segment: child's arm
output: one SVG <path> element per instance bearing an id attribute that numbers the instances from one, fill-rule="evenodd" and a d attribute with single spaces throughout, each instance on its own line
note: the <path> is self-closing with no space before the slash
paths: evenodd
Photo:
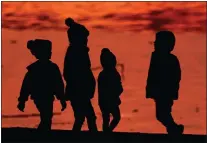
<path id="1" fill-rule="evenodd" d="M 179 83 L 181 79 L 181 69 L 179 61 L 176 56 L 175 64 L 176 70 L 177 68 L 176 73 L 176 79 L 175 77 L 176 83 Z"/>
<path id="2" fill-rule="evenodd" d="M 24 103 L 27 101 L 30 94 L 30 90 L 31 92 L 30 87 L 30 81 L 29 83 L 30 78 L 30 74 L 28 71 L 25 75 L 21 88 L 20 93 L 20 95 L 18 99 L 19 102 Z"/>
<path id="3" fill-rule="evenodd" d="M 24 112 L 25 104 L 25 103 L 28 99 L 28 98 L 31 93 L 30 84 L 30 80 L 29 82 L 30 78 L 30 75 L 29 77 L 30 73 L 28 71 L 25 75 L 24 79 L 23 80 L 22 86 L 20 91 L 20 95 L 18 99 L 19 103 L 18 103 L 17 107 L 20 111 Z"/>
<path id="4" fill-rule="evenodd" d="M 103 95 L 103 90 L 104 92 L 103 87 L 102 83 L 104 82 L 102 77 L 102 73 L 100 73 L 98 77 L 98 94 L 100 97 L 102 93 Z"/>
<path id="5" fill-rule="evenodd" d="M 56 76 L 55 80 L 55 84 L 56 82 L 55 87 L 55 94 L 57 99 L 61 101 L 60 102 L 62 106 L 61 112 L 62 111 L 64 111 L 67 105 L 65 100 L 64 93 L 64 83 L 62 78 L 61 73 L 58 66 L 56 64 L 55 69 L 55 78 Z"/>
<path id="6" fill-rule="evenodd" d="M 172 94 L 173 97 L 171 97 L 175 100 L 177 100 L 178 99 L 179 85 L 181 78 L 181 69 L 179 61 L 175 55 L 174 66 L 173 65 L 174 71 L 173 69 L 174 73 L 174 76 L 172 76 L 173 80 L 171 80 L 175 83 L 172 84 L 172 90 L 173 90 L 175 94 Z"/>
<path id="7" fill-rule="evenodd" d="M 68 63 L 69 65 L 68 61 L 71 60 L 69 56 L 69 47 L 66 52 L 65 59 L 64 58 L 64 63 L 63 76 L 66 81 L 68 80 L 68 73 L 69 69 L 67 68 L 69 68 Z M 59 68 L 58 69 L 59 71 Z"/>
<path id="8" fill-rule="evenodd" d="M 121 77 L 118 71 L 117 70 L 114 78 L 114 85 L 113 83 L 114 89 L 114 93 L 116 96 L 116 97 L 121 95 L 123 91 L 122 80 L 121 82 Z"/>
<path id="9" fill-rule="evenodd" d="M 64 83 L 62 78 L 61 73 L 58 66 L 56 64 L 55 69 L 55 84 L 56 82 L 55 87 L 55 94 L 57 99 L 60 100 L 65 100 L 64 95 Z"/>
<path id="10" fill-rule="evenodd" d="M 118 89 L 119 97 L 123 92 L 123 88 L 120 74 L 118 74 Z"/>
<path id="11" fill-rule="evenodd" d="M 98 95 L 101 97 L 107 96 L 107 95 L 109 92 L 108 86 L 107 83 L 106 79 L 107 81 L 105 73 L 103 71 L 101 72 L 100 73 L 98 77 Z"/>
<path id="12" fill-rule="evenodd" d="M 146 98 L 151 98 L 152 96 L 152 92 L 153 78 L 153 53 L 151 56 L 149 69 L 148 74 L 146 88 Z"/>
<path id="13" fill-rule="evenodd" d="M 89 33 L 88 29 L 84 26 L 82 24 L 82 29 L 84 33 L 84 35 L 88 37 L 90 33 Z"/>

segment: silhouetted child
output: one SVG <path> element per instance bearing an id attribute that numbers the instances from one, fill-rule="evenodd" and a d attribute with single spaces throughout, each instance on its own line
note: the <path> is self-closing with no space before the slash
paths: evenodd
<path id="1" fill-rule="evenodd" d="M 119 105 L 121 104 L 120 96 L 123 91 L 123 89 L 121 81 L 121 77 L 116 68 L 117 61 L 115 55 L 108 49 L 106 48 L 102 49 L 100 60 L 103 68 L 103 69 L 100 73 L 98 79 L 98 95 L 99 93 L 98 99 L 100 108 L 102 113 L 103 121 L 103 131 L 113 131 L 118 124 L 121 118 L 120 113 Z M 113 118 L 113 119 L 110 124 L 110 114 L 112 114 Z"/>
<path id="2" fill-rule="evenodd" d="M 155 50 L 152 54 L 151 59 L 147 82 L 146 91 L 146 98 L 153 98 L 156 104 L 156 117 L 158 121 L 159 121 L 166 127 L 168 134 L 182 134 L 184 130 L 184 126 L 182 125 L 177 125 L 174 121 L 173 116 L 172 118 L 171 112 L 173 104 L 173 100 L 178 100 L 179 83 L 181 79 L 181 71 L 179 61 L 175 55 L 171 54 L 171 52 L 174 48 L 175 42 L 175 37 L 173 33 L 169 31 L 161 31 L 157 33 L 156 34 L 156 39 L 154 43 Z"/>
<path id="3" fill-rule="evenodd" d="M 66 100 L 69 100 L 71 104 L 72 108 L 74 112 L 75 121 L 72 130 L 75 131 L 81 131 L 82 126 L 85 120 L 86 117 L 87 119 L 89 131 L 97 132 L 96 117 L 95 112 L 92 105 L 91 100 L 94 96 L 95 91 L 96 83 L 94 76 L 91 69 L 91 64 L 89 54 L 89 49 L 87 46 L 89 32 L 84 25 L 82 25 L 76 22 L 71 18 L 66 18 L 65 23 L 69 28 L 67 31 L 69 43 L 70 43 L 65 56 L 63 74 L 64 78 L 66 82 L 66 91 L 65 89 Z"/>
<path id="4" fill-rule="evenodd" d="M 25 103 L 28 99 L 29 95 L 31 95 L 31 99 L 35 101 L 34 102 L 37 108 L 40 113 L 40 123 L 38 127 L 38 129 L 43 130 L 50 130 L 51 128 L 52 119 L 53 113 L 53 107 L 54 95 L 56 95 L 56 98 L 61 101 L 62 108 L 62 112 L 66 107 L 66 103 L 64 97 L 64 85 L 59 68 L 56 64 L 51 61 L 50 60 L 52 52 L 51 53 L 52 44 L 49 40 L 45 40 L 37 39 L 36 40 L 32 40 L 28 41 L 27 46 L 27 47 L 31 52 L 38 60 L 27 67 L 28 72 L 26 74 L 23 81 L 20 93 L 18 100 L 19 101 L 18 108 L 20 111 L 24 112 L 25 104 Z"/>

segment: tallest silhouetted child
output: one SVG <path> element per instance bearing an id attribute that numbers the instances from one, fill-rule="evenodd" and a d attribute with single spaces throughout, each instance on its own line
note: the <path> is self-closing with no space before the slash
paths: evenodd
<path id="1" fill-rule="evenodd" d="M 173 100 L 178 100 L 179 83 L 181 79 L 181 71 L 179 61 L 175 55 L 171 54 L 171 52 L 174 48 L 175 42 L 175 37 L 173 33 L 169 31 L 159 31 L 161 32 L 156 33 L 156 39 L 154 43 L 154 47 L 155 49 L 153 53 L 152 53 L 148 75 L 146 90 L 146 97 L 154 99 L 154 100 L 156 104 L 156 116 L 158 121 L 159 121 L 166 127 L 168 134 L 182 134 L 184 130 L 184 126 L 182 125 L 178 125 L 175 123 L 173 118 L 171 114 L 171 109 L 173 105 Z"/>
<path id="2" fill-rule="evenodd" d="M 87 119 L 88 127 L 90 131 L 97 131 L 96 121 L 96 117 L 95 112 L 92 105 L 91 100 L 94 96 L 96 83 L 91 68 L 91 64 L 89 54 L 89 47 L 88 49 L 87 44 L 89 33 L 89 32 L 85 26 L 80 24 L 76 22 L 71 18 L 66 18 L 65 23 L 69 28 L 67 31 L 69 43 L 70 44 L 68 48 L 65 56 L 63 74 L 64 78 L 66 82 L 66 91 L 65 89 L 66 100 L 69 100 L 71 104 L 74 114 L 75 120 L 72 131 L 81 131 L 82 126 L 85 120 L 85 118 Z"/>

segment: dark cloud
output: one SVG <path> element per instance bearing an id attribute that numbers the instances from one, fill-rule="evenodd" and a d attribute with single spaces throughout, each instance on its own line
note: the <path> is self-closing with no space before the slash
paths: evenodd
<path id="1" fill-rule="evenodd" d="M 146 19 L 143 14 L 122 14 L 124 15 L 120 15 L 115 18 L 115 20 L 122 21 L 133 21 L 146 20 Z"/>
<path id="2" fill-rule="evenodd" d="M 109 19 L 117 17 L 116 16 L 116 14 L 112 13 L 108 14 L 107 14 L 102 17 L 104 19 Z"/>
<path id="3" fill-rule="evenodd" d="M 5 13 L 4 16 L 7 17 L 11 17 L 15 16 L 15 13 L 9 12 L 11 13 Z"/>
<path id="4" fill-rule="evenodd" d="M 41 23 L 33 23 L 29 26 L 34 27 L 41 27 Z"/>
<path id="5" fill-rule="evenodd" d="M 201 20 L 197 21 L 197 24 L 201 25 L 202 27 L 206 27 L 207 25 L 207 20 L 205 19 L 206 20 Z"/>
<path id="6" fill-rule="evenodd" d="M 92 28 L 95 29 L 100 30 L 111 31 L 109 32 L 115 31 L 115 28 L 111 26 L 102 25 L 100 24 L 96 24 L 98 25 L 93 25 Z"/>
<path id="7" fill-rule="evenodd" d="M 102 19 L 110 20 L 119 21 L 131 21 L 144 20 L 146 19 L 142 13 L 133 14 L 131 13 L 116 13 L 118 14 L 113 13 L 109 13 L 109 14 L 104 15 L 99 18 Z"/>
<path id="8" fill-rule="evenodd" d="M 118 14 L 112 13 L 104 15 L 100 18 L 102 18 L 106 20 L 111 20 L 123 22 L 122 21 L 134 22 L 137 24 L 133 24 L 129 25 L 129 28 L 126 28 L 130 31 L 137 31 L 148 30 L 152 31 L 165 30 L 169 27 L 173 27 L 170 25 L 173 25 L 175 30 L 180 31 L 187 31 L 185 32 L 194 31 L 201 31 L 207 28 L 201 28 L 206 26 L 203 25 L 206 24 L 206 21 L 202 21 L 198 22 L 200 24 L 200 28 L 199 26 L 195 26 L 196 20 L 200 19 L 200 18 L 204 17 L 205 13 L 193 11 L 189 9 L 175 9 L 171 7 L 168 8 L 157 10 L 152 10 L 147 13 L 139 13 L 135 14 L 125 13 L 120 13 Z M 195 16 L 197 17 L 194 22 L 189 22 L 189 18 L 190 19 L 194 18 L 191 16 Z M 181 23 L 186 26 L 186 27 L 182 29 L 178 29 L 182 27 L 177 26 Z M 144 23 L 143 22 L 148 24 L 141 24 L 139 23 Z"/>
<path id="9" fill-rule="evenodd" d="M 47 27 L 42 26 L 41 23 L 33 23 L 28 26 L 29 27 L 32 29 L 37 29 L 42 30 L 40 29 L 45 29 Z"/>
<path id="10" fill-rule="evenodd" d="M 204 13 L 202 12 L 192 11 L 189 9 L 174 9 L 173 11 L 175 15 L 177 15 L 181 17 L 185 17 L 194 16 L 203 17 L 204 15 Z"/>
<path id="11" fill-rule="evenodd" d="M 188 32 L 203 32 L 204 28 L 203 28 L 199 26 L 192 26 L 190 27 L 185 27 L 184 26 L 183 31 Z"/>
<path id="12" fill-rule="evenodd" d="M 42 14 L 37 16 L 37 20 L 42 21 L 46 21 L 50 20 L 50 16 L 48 15 Z"/>
<path id="13" fill-rule="evenodd" d="M 175 21 L 170 17 L 163 17 L 165 18 L 160 17 L 158 17 L 167 11 L 163 10 L 153 10 L 148 13 L 144 13 L 130 14 L 111 14 L 113 13 L 106 15 L 102 16 L 102 18 L 107 19 L 109 19 L 117 21 L 132 21 L 136 22 L 135 24 L 131 24 L 126 26 L 128 31 L 136 31 L 149 30 L 156 31 L 162 29 L 164 29 L 166 25 L 171 24 Z M 141 24 L 143 22 L 146 24 Z"/>
<path id="14" fill-rule="evenodd" d="M 144 24 L 130 24 L 128 25 L 124 28 L 128 28 L 126 29 L 132 32 L 140 32 L 144 30 L 146 25 Z"/>
<path id="15" fill-rule="evenodd" d="M 153 31 L 164 30 L 168 28 L 174 29 L 177 31 L 187 31 L 185 32 L 194 31 L 201 31 L 205 32 L 206 28 L 206 16 L 205 12 L 199 11 L 195 11 L 198 9 L 190 8 L 182 8 L 170 7 L 166 7 L 162 9 L 152 9 L 146 12 L 141 12 L 133 13 L 129 11 L 127 12 L 118 11 L 105 14 L 98 17 L 86 16 L 80 16 L 75 20 L 84 24 L 84 22 L 91 23 L 94 21 L 101 23 L 90 26 L 95 29 L 108 30 L 119 30 L 119 31 L 124 29 L 130 31 L 134 31 L 136 32 L 148 30 Z M 60 15 L 52 11 L 48 12 L 43 11 L 39 12 L 32 11 L 27 13 L 25 12 L 6 12 L 5 8 L 9 8 L 8 5 L 4 5 L 2 9 L 3 9 L 2 18 L 2 28 L 7 28 L 17 30 L 31 29 L 40 30 L 52 29 L 59 30 L 65 30 L 64 19 L 60 19 Z M 88 12 L 99 10 L 96 12 L 100 11 L 95 3 L 91 3 L 88 8 L 77 3 L 76 7 L 83 8 L 87 8 Z M 133 3 L 126 3 L 120 6 L 123 8 L 129 6 L 130 7 Z M 107 26 L 107 21 L 114 22 L 114 24 L 110 26 Z M 148 3 L 149 5 L 152 3 Z M 98 21 L 101 20 L 101 22 Z"/>
<path id="16" fill-rule="evenodd" d="M 165 12 L 167 11 L 165 10 L 154 10 L 150 11 L 148 15 L 151 16 L 159 16 Z"/>
<path id="17" fill-rule="evenodd" d="M 4 24 L 9 25 L 14 25 L 19 24 L 21 23 L 17 20 L 6 20 L 2 22 L 2 25 L 6 25 Z"/>
<path id="18" fill-rule="evenodd" d="M 91 17 L 81 17 L 83 18 L 79 18 L 75 21 L 80 22 L 87 22 L 93 19 L 89 18 Z"/>
<path id="19" fill-rule="evenodd" d="M 146 25 L 144 24 L 130 24 L 126 26 L 132 28 L 138 28 L 136 27 L 142 28 Z"/>
<path id="20" fill-rule="evenodd" d="M 43 13 L 45 14 L 41 13 L 37 15 L 36 16 L 37 21 L 44 22 L 48 22 L 52 24 L 58 23 L 58 17 L 57 19 L 56 15 L 49 14 L 45 13 Z"/>
<path id="21" fill-rule="evenodd" d="M 198 16 L 199 17 L 203 16 L 203 13 L 201 12 L 192 12 L 193 17 L 194 16 Z"/>
<path id="22" fill-rule="evenodd" d="M 8 28 L 18 30 L 26 29 L 25 25 L 23 24 L 18 20 L 11 20 L 13 19 L 9 20 L 10 19 L 6 20 L 3 20 L 2 23 L 2 28 Z"/>
<path id="23" fill-rule="evenodd" d="M 174 21 L 170 18 L 152 18 L 151 17 L 150 22 L 145 28 L 145 30 L 159 31 L 160 30 L 167 30 L 166 27 L 166 25 L 170 25 L 173 24 Z"/>
<path id="24" fill-rule="evenodd" d="M 206 18 L 205 20 L 201 20 L 197 21 L 197 25 L 196 23 L 197 27 L 198 28 L 194 28 L 196 29 L 200 32 L 201 32 L 205 31 L 206 33 L 207 27 L 207 23 Z"/>
<path id="25" fill-rule="evenodd" d="M 105 26 L 101 25 L 93 25 L 92 28 L 99 29 L 109 29 Z"/>
<path id="26" fill-rule="evenodd" d="M 59 20 L 58 20 L 56 15 L 52 13 L 46 14 L 48 13 L 44 12 L 36 14 L 32 13 L 33 14 L 25 13 L 19 13 L 9 12 L 11 13 L 6 13 L 2 14 L 2 28 L 7 28 L 17 30 L 35 29 L 36 30 L 44 30 L 57 28 L 59 31 L 60 27 L 58 24 L 59 24 Z"/>
<path id="27" fill-rule="evenodd" d="M 15 25 L 13 29 L 18 30 L 24 30 L 28 28 L 27 26 L 20 24 L 16 25 Z"/>
<path id="28" fill-rule="evenodd" d="M 176 10 L 175 13 L 176 11 L 176 15 L 183 17 L 189 16 L 189 12 L 185 10 Z"/>

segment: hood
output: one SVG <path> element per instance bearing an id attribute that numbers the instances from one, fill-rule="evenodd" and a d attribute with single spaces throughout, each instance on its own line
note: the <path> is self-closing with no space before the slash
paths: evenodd
<path id="1" fill-rule="evenodd" d="M 39 68 L 46 67 L 47 65 L 51 65 L 52 63 L 50 60 L 46 61 L 41 61 L 39 60 L 35 62 L 28 66 L 27 65 L 27 70 L 30 70 L 28 71 L 32 70 L 41 69 Z"/>

